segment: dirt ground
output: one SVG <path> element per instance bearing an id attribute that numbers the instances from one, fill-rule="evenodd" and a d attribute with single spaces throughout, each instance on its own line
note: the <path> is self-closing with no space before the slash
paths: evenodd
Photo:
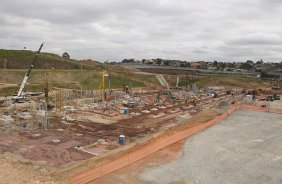
<path id="1" fill-rule="evenodd" d="M 282 97 L 280 100 L 276 100 L 272 102 L 270 102 L 270 107 L 273 108 L 282 109 Z"/>
<path id="2" fill-rule="evenodd" d="M 31 163 L 53 167 L 58 167 L 64 164 L 92 157 L 92 155 L 76 150 L 74 147 L 79 144 L 87 144 L 88 141 L 92 141 L 90 136 L 79 137 L 69 132 L 59 132 L 61 131 L 53 132 L 47 132 L 38 130 L 38 131 L 32 133 L 28 131 L 20 132 L 9 135 L 4 135 L 0 136 L 0 152 L 11 152 L 19 155 L 30 161 Z M 58 144 L 52 141 L 57 139 L 61 141 Z"/>
<path id="3" fill-rule="evenodd" d="M 0 89 L 3 88 L 11 87 L 16 86 L 18 85 L 16 84 L 12 84 L 4 83 L 0 83 Z"/>
<path id="4" fill-rule="evenodd" d="M 30 165 L 21 163 L 21 162 L 16 161 L 8 156 L 6 155 L 1 155 L 0 158 L 0 163 L 1 161 L 0 168 L 0 184 L 60 184 L 54 181 L 49 177 L 37 171 L 34 170 L 38 168 L 35 168 Z"/>
<path id="5" fill-rule="evenodd" d="M 78 161 L 95 157 L 95 155 L 80 151 L 73 147 L 80 145 L 82 147 L 93 144 L 99 139 L 104 139 L 110 145 L 103 147 L 104 151 L 112 150 L 120 146 L 117 141 L 118 135 L 125 134 L 127 137 L 127 143 L 133 142 L 149 135 L 151 135 L 177 124 L 174 118 L 178 116 L 187 104 L 181 104 L 165 109 L 160 109 L 149 114 L 144 114 L 144 115 L 121 120 L 112 124 L 103 124 L 86 120 L 82 121 L 76 121 L 69 124 L 65 124 L 59 123 L 60 119 L 57 120 L 60 126 L 54 129 L 46 129 L 48 130 L 38 129 L 34 130 L 28 129 L 23 129 L 20 131 L 15 131 L 14 133 L 0 136 L 0 152 L 2 153 L 11 152 L 19 156 L 24 163 L 32 164 L 32 167 L 44 168 L 44 172 L 54 171 L 58 169 L 72 164 Z M 162 112 L 164 112 L 168 115 L 160 118 L 153 119 L 148 116 L 155 115 Z M 168 150 L 162 154 L 169 156 L 168 159 L 172 158 L 176 158 L 174 152 Z M 191 110 L 188 110 L 192 116 L 196 115 L 195 108 Z M 171 113 L 170 110 L 175 110 L 176 108 L 180 108 L 180 112 Z M 157 163 L 164 161 L 163 157 L 158 157 L 156 158 L 163 158 L 155 162 Z M 189 124 L 189 126 L 193 126 L 197 121 L 193 123 Z M 54 140 L 59 140 L 59 142 L 54 142 Z M 101 148 L 97 149 L 99 153 Z"/>
<path id="6" fill-rule="evenodd" d="M 162 164 L 178 159 L 181 155 L 183 147 L 185 140 L 178 142 L 167 147 L 146 158 L 139 161 L 127 167 L 121 169 L 107 176 L 92 182 L 89 184 L 115 184 L 119 183 L 126 184 L 143 184 L 144 182 L 138 178 L 138 174 L 144 171 L 145 168 L 148 168 L 155 167 Z"/>

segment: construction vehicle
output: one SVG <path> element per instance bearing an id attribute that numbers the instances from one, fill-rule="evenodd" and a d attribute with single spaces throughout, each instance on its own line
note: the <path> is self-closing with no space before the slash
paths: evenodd
<path id="1" fill-rule="evenodd" d="M 276 80 L 272 80 L 271 84 L 272 86 L 270 87 L 274 90 L 279 90 L 280 89 L 279 82 Z"/>
<path id="2" fill-rule="evenodd" d="M 16 95 L 12 97 L 13 102 L 21 102 L 25 100 L 25 94 L 23 94 L 23 91 L 24 89 L 30 74 L 33 68 L 35 63 L 36 63 L 38 56 L 42 48 L 44 43 L 42 43 L 39 48 L 39 49 L 36 54 L 31 65 L 30 66 L 27 72 L 26 72 L 22 82 L 20 86 L 19 90 Z"/>

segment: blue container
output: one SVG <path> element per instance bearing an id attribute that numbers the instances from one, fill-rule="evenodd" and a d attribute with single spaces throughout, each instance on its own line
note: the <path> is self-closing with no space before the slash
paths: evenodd
<path id="1" fill-rule="evenodd" d="M 119 144 L 123 144 L 122 145 L 126 143 L 126 140 L 125 135 L 120 135 L 119 138 Z"/>
<path id="2" fill-rule="evenodd" d="M 128 114 L 128 108 L 124 108 L 124 114 Z"/>

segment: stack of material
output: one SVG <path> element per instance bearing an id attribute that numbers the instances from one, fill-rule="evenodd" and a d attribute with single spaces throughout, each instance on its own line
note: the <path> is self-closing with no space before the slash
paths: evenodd
<path id="1" fill-rule="evenodd" d="M 253 99 L 253 95 L 247 95 L 242 99 L 242 103 L 250 103 Z"/>
<path id="2" fill-rule="evenodd" d="M 142 113 L 150 113 L 152 111 L 144 110 L 143 109 Z"/>
<path id="3" fill-rule="evenodd" d="M 45 116 L 45 112 L 47 111 L 42 110 L 38 110 L 40 111 L 37 111 L 36 115 L 39 116 Z"/>
<path id="4" fill-rule="evenodd" d="M 165 113 L 160 113 L 157 115 L 152 115 L 148 117 L 155 118 L 159 118 L 165 116 Z"/>
<path id="5" fill-rule="evenodd" d="M 181 123 L 189 119 L 190 117 L 191 119 L 191 115 L 188 113 L 180 115 L 176 118 L 177 122 L 177 123 Z"/>
<path id="6" fill-rule="evenodd" d="M 13 121 L 14 121 L 13 117 L 12 119 L 11 116 L 7 115 L 2 115 L 2 117 L 0 117 L 0 122 L 4 124 L 4 125 L 8 125 L 9 124 Z"/>
<path id="7" fill-rule="evenodd" d="M 105 139 L 98 139 L 97 142 L 97 144 L 108 144 Z"/>
<path id="8" fill-rule="evenodd" d="M 27 120 L 31 120 L 33 118 L 31 114 L 28 112 L 23 112 L 19 114 L 19 118 L 22 119 Z"/>
<path id="9" fill-rule="evenodd" d="M 137 116 L 141 115 L 141 113 L 133 112 L 129 114 L 133 116 Z"/>
<path id="10" fill-rule="evenodd" d="M 70 111 L 71 112 L 75 111 L 75 110 L 74 106 L 64 106 L 64 110 L 66 111 Z M 93 109 L 93 108 L 92 107 L 92 109 Z"/>

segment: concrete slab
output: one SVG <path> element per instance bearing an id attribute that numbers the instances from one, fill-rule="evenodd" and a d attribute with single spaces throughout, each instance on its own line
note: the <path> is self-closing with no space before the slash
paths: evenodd
<path id="1" fill-rule="evenodd" d="M 146 183 L 156 183 L 167 184 L 176 182 L 180 182 L 192 184 L 196 183 L 207 184 L 220 184 L 265 183 L 282 183 L 282 133 L 282 115 L 278 114 L 258 112 L 245 111 L 239 110 L 222 122 L 190 138 L 186 141 L 184 150 L 181 157 L 175 161 L 155 167 L 146 169 L 139 175 L 139 179 Z"/>

